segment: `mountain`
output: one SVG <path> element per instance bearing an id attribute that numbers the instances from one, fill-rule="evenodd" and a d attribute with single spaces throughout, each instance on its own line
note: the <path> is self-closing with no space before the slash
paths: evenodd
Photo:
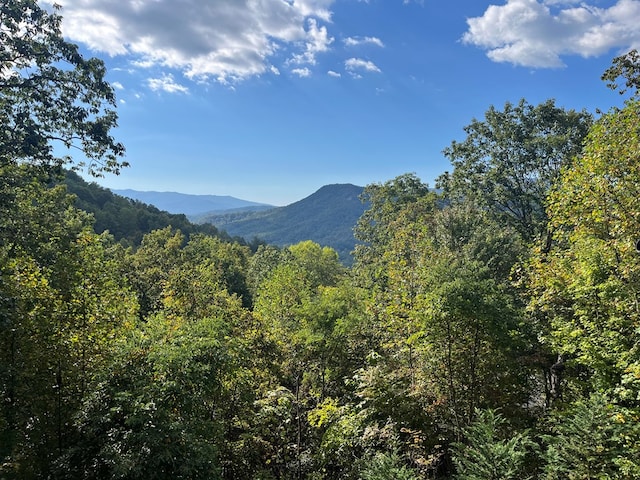
<path id="1" fill-rule="evenodd" d="M 94 229 L 98 233 L 108 230 L 116 240 L 128 246 L 138 246 L 146 233 L 169 226 L 180 230 L 187 236 L 198 233 L 219 237 L 227 242 L 233 240 L 224 232 L 218 231 L 212 224 L 196 224 L 192 222 L 183 214 L 174 214 L 160 210 L 154 206 L 115 194 L 111 191 L 92 182 L 87 182 L 73 171 L 66 171 L 63 181 L 69 192 L 75 195 L 75 206 L 80 209 L 92 214 L 95 220 Z"/>
<path id="2" fill-rule="evenodd" d="M 199 216 L 196 220 L 203 223 L 210 223 L 234 237 L 243 237 L 247 242 L 257 238 L 267 243 L 282 246 L 292 245 L 305 240 L 311 240 L 323 246 L 329 246 L 335 249 L 344 263 L 351 264 L 351 254 L 356 243 L 353 233 L 353 229 L 366 207 L 359 198 L 364 188 L 350 184 L 334 184 L 322 187 L 312 195 L 290 205 L 259 212 L 228 212 L 224 214 L 207 214 Z"/>
<path id="3" fill-rule="evenodd" d="M 229 196 L 205 195 L 194 195 L 171 192 L 139 191 L 128 189 L 119 190 L 114 188 L 113 192 L 121 196 L 140 201 L 154 206 L 161 210 L 176 214 L 184 214 L 188 216 L 192 216 L 202 214 L 209 212 L 220 212 L 230 210 L 236 210 L 240 209 L 253 211 L 273 208 L 273 206 L 244 200 Z"/>

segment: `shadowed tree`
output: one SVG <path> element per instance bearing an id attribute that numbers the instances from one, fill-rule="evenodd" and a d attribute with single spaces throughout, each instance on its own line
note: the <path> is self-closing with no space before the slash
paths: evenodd
<path id="1" fill-rule="evenodd" d="M 71 162 L 71 157 L 59 155 L 60 148 L 72 149 L 87 160 L 86 165 L 90 173 L 98 175 L 104 172 L 118 173 L 120 168 L 127 165 L 121 158 L 125 148 L 115 141 L 110 132 L 117 124 L 114 90 L 104 79 L 106 71 L 102 61 L 96 58 L 84 59 L 77 46 L 64 40 L 60 30 L 61 17 L 56 6 L 52 12 L 42 9 L 36 0 L 11 0 L 0 3 L 0 125 L 0 166 L 25 161 L 40 166 L 58 166 Z"/>

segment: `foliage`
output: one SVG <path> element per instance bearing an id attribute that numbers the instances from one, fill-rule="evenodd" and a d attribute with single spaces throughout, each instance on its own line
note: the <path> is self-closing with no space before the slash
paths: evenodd
<path id="1" fill-rule="evenodd" d="M 590 116 L 557 108 L 551 100 L 535 108 L 524 103 L 488 112 L 485 122 L 472 122 L 467 140 L 448 149 L 456 169 L 442 178 L 446 196 L 438 196 L 412 173 L 363 189 L 366 208 L 355 230 L 359 240 L 353 268 L 344 267 L 336 250 L 308 240 L 283 247 L 248 245 L 215 235 L 199 234 L 179 219 L 145 213 L 127 200 L 122 206 L 105 190 L 86 185 L 74 173 L 67 176 L 76 201 L 59 182 L 57 169 L 39 167 L 61 164 L 38 142 L 31 158 L 7 149 L 0 173 L 0 478 L 180 478 L 336 480 L 442 478 L 638 478 L 640 474 L 638 292 L 640 277 L 638 191 L 640 139 L 640 106 L 632 96 L 622 109 L 613 109 L 592 125 L 580 157 L 576 157 Z M 60 19 L 23 0 L 2 4 L 2 35 L 10 35 L 11 15 L 21 12 L 45 23 L 41 33 L 27 21 L 14 35 L 36 32 L 24 48 L 52 39 Z M 96 222 L 120 215 L 110 228 L 131 232 L 140 244 L 126 250 L 109 233 L 95 234 Z M 614 62 L 610 80 L 623 76 L 634 86 L 637 58 L 631 54 Z M 27 108 L 3 95 L 0 109 Z M 118 170 L 108 158 L 89 169 Z M 91 216 L 74 205 L 98 205 Z M 6 81 L 40 70 L 7 74 Z M 545 232 L 547 242 L 531 242 Z"/>
<path id="2" fill-rule="evenodd" d="M 510 281 L 510 272 L 525 249 L 512 229 L 500 226 L 485 212 L 468 204 L 437 208 L 432 196 L 428 194 L 397 208 L 386 220 L 375 224 L 381 254 L 375 259 L 360 257 L 356 268 L 378 275 L 370 300 L 370 308 L 375 315 L 374 323 L 380 331 L 380 341 L 373 361 L 359 372 L 359 396 L 371 419 L 380 422 L 390 420 L 411 458 L 425 475 L 447 469 L 447 445 L 457 439 L 460 430 L 472 420 L 475 407 L 504 407 L 510 416 L 526 418 L 527 412 L 522 407 L 529 394 L 530 369 L 519 357 L 535 345 L 535 338 L 523 322 L 523 305 Z"/>
<path id="3" fill-rule="evenodd" d="M 228 328 L 216 319 L 205 319 L 187 324 L 179 318 L 168 318 L 158 314 L 123 343 L 79 413 L 76 422 L 78 441 L 59 461 L 62 477 L 70 475 L 78 478 L 221 478 L 220 453 L 223 429 L 222 422 L 228 416 L 219 414 L 226 409 L 229 395 L 225 387 L 225 379 L 232 374 L 233 341 L 224 339 Z"/>
<path id="4" fill-rule="evenodd" d="M 607 86 L 614 90 L 618 90 L 620 94 L 625 94 L 630 89 L 634 89 L 631 95 L 637 99 L 640 89 L 640 53 L 636 48 L 624 54 L 614 58 L 612 66 L 608 68 L 602 76 L 602 80 L 607 81 Z M 620 87 L 616 81 L 621 77 L 625 80 L 625 87 Z"/>
<path id="5" fill-rule="evenodd" d="M 34 0 L 13 0 L 2 2 L 0 8 L 0 122 L 3 126 L 0 135 L 0 161 L 2 165 L 19 161 L 24 161 L 43 166 L 61 165 L 70 161 L 70 157 L 57 157 L 55 145 L 77 150 L 88 159 L 88 171 L 93 174 L 116 172 L 128 164 L 119 158 L 124 154 L 124 147 L 115 141 L 109 132 L 118 125 L 113 88 L 104 80 L 105 70 L 103 62 L 97 58 L 83 59 L 76 46 L 64 40 L 60 31 L 61 18 L 55 6 L 53 13 L 46 11 Z"/>
<path id="6" fill-rule="evenodd" d="M 432 211 L 435 206 L 435 194 L 430 192 L 428 186 L 413 174 L 405 174 L 383 184 L 373 184 L 366 186 L 361 195 L 361 199 L 368 207 L 359 219 L 355 229 L 355 237 L 359 242 L 354 250 L 355 263 L 354 268 L 363 286 L 378 288 L 385 288 L 384 263 L 379 260 L 386 258 L 385 251 L 393 236 L 394 227 L 398 215 L 402 212 L 415 212 L 415 218 L 419 218 L 426 211 Z"/>
<path id="7" fill-rule="evenodd" d="M 556 231 L 557 247 L 548 255 L 542 254 L 534 260 L 531 281 L 535 293 L 530 307 L 537 312 L 545 332 L 545 339 L 558 352 L 567 356 L 575 380 L 581 379 L 585 388 L 607 392 L 621 399 L 635 399 L 640 388 L 636 374 L 640 369 L 637 345 L 637 325 L 638 321 L 637 298 L 640 279 L 640 261 L 636 250 L 640 221 L 637 205 L 639 191 L 636 179 L 640 173 L 640 104 L 631 101 L 622 110 L 614 110 L 600 119 L 589 134 L 583 155 L 572 168 L 566 169 L 549 202 L 551 219 Z"/>
<path id="8" fill-rule="evenodd" d="M 366 467 L 361 474 L 361 478 L 364 480 L 417 480 L 418 477 L 409 469 L 402 464 L 396 453 L 377 453 L 371 460 L 370 464 Z"/>
<path id="9" fill-rule="evenodd" d="M 543 477 L 549 480 L 562 479 L 574 480 L 595 478 L 602 479 L 632 479 L 640 476 L 640 430 L 638 422 L 638 411 L 626 408 L 610 403 L 604 395 L 592 394 L 587 399 L 578 401 L 567 409 L 556 413 L 550 420 L 551 433 L 545 436 L 547 446 L 543 456 L 546 462 Z"/>
<path id="10" fill-rule="evenodd" d="M 515 434 L 509 438 L 503 438 L 505 434 L 506 420 L 501 414 L 493 410 L 476 410 L 476 420 L 464 429 L 463 437 L 466 441 L 453 444 L 453 460 L 456 467 L 456 473 L 453 478 L 457 480 L 504 480 L 513 479 L 522 480 L 529 478 L 526 474 L 526 461 L 529 454 L 536 446 L 529 438 L 526 432 Z"/>
<path id="11" fill-rule="evenodd" d="M 72 415 L 88 391 L 94 374 L 105 362 L 115 338 L 131 327 L 137 311 L 137 304 L 121 274 L 123 251 L 106 236 L 97 236 L 91 232 L 88 216 L 70 207 L 72 200 L 61 187 L 49 189 L 38 177 L 31 177 L 31 167 L 3 166 L 3 180 L 10 182 L 10 191 L 2 191 L 10 201 L 4 205 L 3 227 L 0 231 L 0 272 L 2 279 L 0 286 L 0 388 L 4 392 L 1 413 L 5 427 L 2 432 L 2 475 L 26 478 L 40 475 L 47 471 L 53 458 L 70 442 L 70 423 Z"/>
<path id="12" fill-rule="evenodd" d="M 502 112 L 492 106 L 486 111 L 484 121 L 475 119 L 464 128 L 467 138 L 461 142 L 454 141 L 443 153 L 452 161 L 454 168 L 452 173 L 447 172 L 438 178 L 437 186 L 443 189 L 445 196 L 453 201 L 464 199 L 489 209 L 498 221 L 511 226 L 529 242 L 545 233 L 547 219 L 544 202 L 551 186 L 558 177 L 561 168 L 569 163 L 581 151 L 584 138 L 592 122 L 592 116 L 585 112 L 568 111 L 556 106 L 552 99 L 533 107 L 523 99 L 517 104 L 506 103 Z"/>

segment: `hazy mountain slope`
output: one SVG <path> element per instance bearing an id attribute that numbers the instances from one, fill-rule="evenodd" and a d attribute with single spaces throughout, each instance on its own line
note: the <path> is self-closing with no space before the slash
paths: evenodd
<path id="1" fill-rule="evenodd" d="M 329 246 L 338 251 L 341 259 L 345 262 L 351 262 L 350 253 L 356 244 L 352 229 L 366 208 L 359 198 L 364 188 L 348 184 L 326 185 L 307 198 L 287 206 L 250 214 L 245 213 L 217 215 L 202 215 L 200 220 L 214 225 L 232 236 L 238 236 L 250 241 L 256 237 L 268 243 L 281 246 L 291 245 L 304 240 L 312 240 L 323 246 Z"/>
<path id="2" fill-rule="evenodd" d="M 172 192 L 139 191 L 128 189 L 120 190 L 114 188 L 113 192 L 119 195 L 153 205 L 161 210 L 176 214 L 196 215 L 214 211 L 221 211 L 235 209 L 258 209 L 271 208 L 272 206 L 244 200 L 229 196 L 207 195 L 194 195 Z"/>
<path id="3" fill-rule="evenodd" d="M 63 182 L 67 187 L 68 191 L 76 196 L 75 206 L 91 214 L 95 217 L 94 229 L 99 233 L 108 230 L 116 240 L 128 245 L 139 245 L 144 235 L 154 230 L 171 226 L 176 229 L 180 229 L 184 234 L 189 235 L 196 233 L 202 233 L 219 237 L 225 240 L 232 240 L 225 232 L 218 231 L 212 224 L 196 224 L 188 220 L 184 214 L 172 214 L 137 200 L 126 198 L 96 184 L 87 182 L 74 172 L 67 171 Z"/>

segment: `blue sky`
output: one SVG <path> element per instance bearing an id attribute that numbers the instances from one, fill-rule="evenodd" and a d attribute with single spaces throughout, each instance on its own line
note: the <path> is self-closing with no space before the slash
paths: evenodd
<path id="1" fill-rule="evenodd" d="M 112 188 L 223 195 L 284 206 L 311 194 L 325 184 L 339 183 L 366 184 L 385 181 L 411 171 L 430 184 L 450 166 L 441 151 L 453 141 L 465 138 L 463 128 L 489 108 L 524 99 L 534 105 L 553 97 L 559 107 L 593 112 L 621 104 L 621 98 L 599 79 L 614 57 L 640 45 L 640 0 L 513 0 L 488 2 L 471 0 L 56 0 L 62 7 L 64 36 L 80 45 L 87 55 L 103 58 L 118 98 L 119 127 L 115 136 L 126 145 L 130 166 L 118 176 L 109 175 L 97 183 Z"/>

